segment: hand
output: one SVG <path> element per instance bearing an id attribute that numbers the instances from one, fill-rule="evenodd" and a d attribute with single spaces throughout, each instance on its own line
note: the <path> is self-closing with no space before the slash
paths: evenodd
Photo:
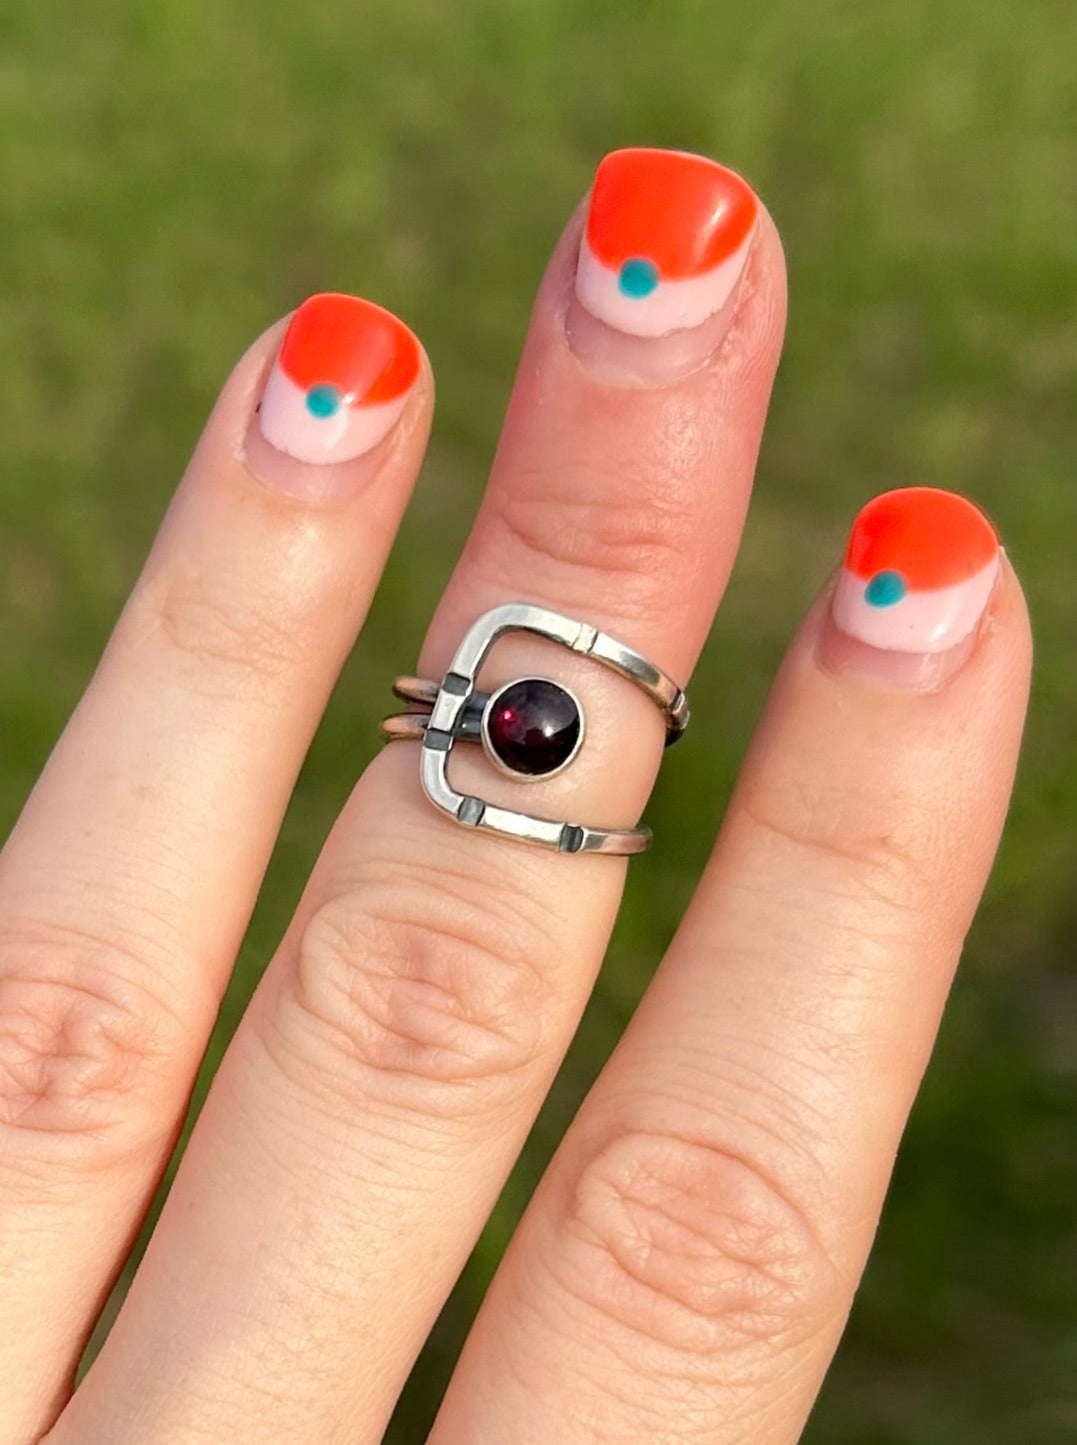
<path id="1" fill-rule="evenodd" d="M 574 1031 L 605 950 L 625 877 L 624 860 L 543 850 L 455 824 L 423 796 L 415 741 L 386 746 L 361 776 L 223 1061 L 140 1269 L 102 1353 L 73 1397 L 71 1375 L 175 1143 L 189 1090 L 306 748 L 368 607 L 421 461 L 433 400 L 429 367 L 412 333 L 366 301 L 322 296 L 256 341 L 225 387 L 102 662 L 4 850 L 0 879 L 0 1442 L 106 1445 L 376 1442 L 412 1363 L 510 1170 Z M 781 669 L 698 891 L 640 1009 L 557 1152 L 502 1263 L 439 1413 L 435 1445 L 579 1442 L 795 1442 L 839 1338 L 871 1241 L 895 1151 L 1004 819 L 1022 726 L 1030 651 L 1021 591 L 982 514 L 953 495 L 914 488 L 870 503 L 853 525 L 846 559 L 806 619 Z M 604 628 L 686 683 L 732 568 L 783 329 L 785 276 L 775 227 L 742 181 L 708 162 L 673 153 L 621 152 L 606 160 L 543 279 L 494 470 L 473 530 L 428 632 L 416 672 L 439 680 L 471 622 L 504 601 L 532 601 Z M 581 754 L 558 775 L 526 783 L 501 775 L 474 746 L 453 749 L 453 783 L 497 804 L 598 826 L 635 825 L 663 754 L 663 717 L 648 696 L 594 661 L 512 632 L 492 652 L 482 685 L 538 672 L 574 689 L 587 721 Z M 702 770 L 713 720 L 701 712 L 688 734 Z M 410 671 L 413 639 L 400 635 L 400 671 Z"/>

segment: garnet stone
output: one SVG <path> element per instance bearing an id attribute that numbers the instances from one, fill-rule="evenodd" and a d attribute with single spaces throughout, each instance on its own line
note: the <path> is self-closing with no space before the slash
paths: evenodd
<path id="1" fill-rule="evenodd" d="M 546 776 L 564 766 L 574 754 L 581 740 L 582 720 L 578 704 L 568 691 L 551 681 L 541 678 L 524 678 L 508 684 L 492 696 L 485 719 L 485 737 L 489 749 L 496 759 L 512 772 L 532 777 Z"/>

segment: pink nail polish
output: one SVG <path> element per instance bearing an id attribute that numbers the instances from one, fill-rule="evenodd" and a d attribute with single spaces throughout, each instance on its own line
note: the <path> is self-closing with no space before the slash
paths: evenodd
<path id="1" fill-rule="evenodd" d="M 259 413 L 259 425 L 263 438 L 278 451 L 305 463 L 322 464 L 348 461 L 373 449 L 389 432 L 402 413 L 420 372 L 420 347 L 414 334 L 391 313 L 362 298 L 326 292 L 309 298 L 294 313 L 265 388 Z"/>
<path id="2" fill-rule="evenodd" d="M 927 657 L 953 650 L 972 636 L 987 606 L 998 575 L 999 547 L 994 528 L 981 511 L 963 497 L 929 487 L 909 487 L 877 497 L 867 505 L 854 522 L 832 605 L 833 623 L 840 633 L 881 652 Z"/>
<path id="3" fill-rule="evenodd" d="M 678 330 L 697 327 L 724 307 L 741 276 L 758 221 L 759 202 L 743 178 L 707 158 L 684 152 L 634 147 L 613 152 L 600 163 L 593 184 L 585 234 L 581 240 L 575 284 L 579 303 L 592 315 L 618 331 L 641 337 L 661 337 Z"/>

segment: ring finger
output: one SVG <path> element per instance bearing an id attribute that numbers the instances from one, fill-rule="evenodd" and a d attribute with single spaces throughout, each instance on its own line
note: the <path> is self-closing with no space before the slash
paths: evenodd
<path id="1" fill-rule="evenodd" d="M 985 519 L 956 495 L 915 487 L 875 499 L 858 518 L 838 588 L 813 609 L 780 672 L 698 891 L 644 1000 L 561 1145 L 498 1271 L 442 1407 L 430 1445 L 592 1440 L 660 1445 L 794 1445 L 842 1331 L 869 1248 L 901 1132 L 934 1038 L 958 956 L 993 857 L 1010 793 L 1028 691 L 1029 639 L 1022 595 Z"/>
<path id="2" fill-rule="evenodd" d="M 145 1260 L 104 1351 L 57 1429 L 55 1440 L 216 1438 L 308 1441 L 379 1439 L 399 1389 L 514 1160 L 576 1025 L 609 936 L 625 873 L 619 860 L 530 849 L 453 823 L 434 811 L 419 790 L 417 749 L 391 746 L 366 771 L 328 842 L 292 926 L 225 1058 Z M 419 663 L 427 677 L 442 676 L 462 635 L 481 612 L 512 599 L 539 603 L 610 631 L 682 681 L 693 665 L 734 560 L 782 332 L 785 278 L 775 230 L 742 182 L 709 162 L 673 153 L 627 152 L 608 158 L 554 257 L 538 299 L 494 470 L 471 538 L 434 620 Z M 546 671 L 577 691 L 589 726 L 578 760 L 561 775 L 528 786 L 490 774 L 481 757 L 452 757 L 458 782 L 501 805 L 618 828 L 635 824 L 662 753 L 661 715 L 645 695 L 596 665 L 532 639 L 507 637 L 490 657 L 490 682 Z"/>

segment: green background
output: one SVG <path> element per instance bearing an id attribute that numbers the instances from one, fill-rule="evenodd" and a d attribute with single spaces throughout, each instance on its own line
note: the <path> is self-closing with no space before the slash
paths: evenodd
<path id="1" fill-rule="evenodd" d="M 221 0 L 5 0 L 0 20 L 0 826 L 6 831 L 88 676 L 220 383 L 252 336 L 314 288 L 356 289 L 399 311 L 425 339 L 441 392 L 429 462 L 371 617 L 306 765 L 210 1051 L 212 1067 L 293 905 L 319 841 L 375 742 L 381 683 L 410 659 L 478 500 L 537 279 L 558 232 L 605 149 L 654 142 L 710 152 L 747 174 L 774 212 L 789 251 L 791 322 L 741 560 L 694 687 L 700 731 L 668 758 L 650 813 L 661 846 L 633 868 L 623 916 L 580 1036 L 520 1165 L 420 1364 L 389 1438 L 421 1439 L 479 1296 L 542 1164 L 634 1005 L 692 887 L 776 662 L 798 618 L 838 553 L 851 513 L 874 491 L 914 481 L 961 489 L 989 509 L 1028 588 L 1039 646 L 1033 712 L 1009 831 L 901 1157 L 878 1243 L 844 1343 L 806 1438 L 835 1445 L 1050 1445 L 1077 1440 L 1077 1157 L 1075 1153 L 1077 772 L 1073 562 L 1077 514 L 1069 407 L 1077 341 L 1073 148 L 1077 9 L 1067 0 L 903 0 L 903 4 L 644 0 L 450 4 L 440 0 L 225 3 Z"/>

